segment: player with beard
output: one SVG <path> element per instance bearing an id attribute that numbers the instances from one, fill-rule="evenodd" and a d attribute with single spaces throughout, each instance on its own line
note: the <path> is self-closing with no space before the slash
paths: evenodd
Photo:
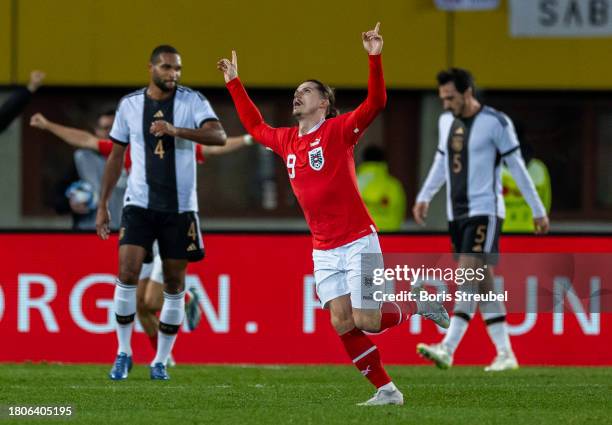
<path id="1" fill-rule="evenodd" d="M 493 267 L 497 262 L 499 236 L 505 213 L 501 180 L 501 164 L 505 163 L 533 212 L 535 232 L 541 234 L 548 232 L 549 223 L 545 209 L 525 167 L 513 123 L 507 115 L 488 106 L 482 105 L 474 95 L 474 82 L 470 71 L 458 68 L 440 71 L 437 77 L 440 98 L 445 112 L 439 117 L 439 134 L 438 149 L 426 180 L 418 195 L 413 211 L 415 221 L 423 226 L 431 200 L 445 182 L 447 186 L 447 214 L 452 245 L 460 269 L 484 269 L 484 280 L 468 282 L 461 287 L 464 292 L 485 293 L 494 290 Z M 478 307 L 487 326 L 487 330 L 497 350 L 497 356 L 485 371 L 500 371 L 518 368 L 518 363 L 512 349 L 506 324 L 506 310 L 503 301 L 477 302 L 473 301 L 457 301 L 449 329 L 441 343 L 431 345 L 422 343 L 417 345 L 417 352 L 444 370 L 452 365 L 454 353 Z"/>
<path id="2" fill-rule="evenodd" d="M 121 174 L 125 150 L 129 144 L 132 164 L 125 196 L 119 238 L 119 270 L 114 296 L 114 306 L 117 324 L 118 350 L 109 378 L 116 380 L 126 379 L 132 364 L 131 336 L 136 312 L 136 290 L 140 271 L 147 252 L 151 252 L 153 243 L 157 239 L 163 264 L 164 303 L 160 314 L 156 356 L 151 363 L 150 377 L 156 380 L 167 380 L 166 362 L 185 314 L 185 273 L 188 262 L 201 260 L 205 255 L 197 211 L 195 143 L 205 145 L 225 145 L 226 134 L 208 100 L 201 94 L 178 84 L 182 70 L 181 56 L 173 46 L 161 45 L 152 50 L 149 66 L 150 79 L 148 86 L 125 96 L 120 102 L 109 138 L 115 143 L 108 158 L 103 178 L 96 225 L 98 235 L 104 240 L 109 238 L 109 214 L 107 206 L 111 192 Z"/>

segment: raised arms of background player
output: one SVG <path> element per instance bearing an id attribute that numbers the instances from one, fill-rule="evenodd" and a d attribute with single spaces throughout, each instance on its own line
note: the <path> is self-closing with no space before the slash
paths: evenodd
<path id="1" fill-rule="evenodd" d="M 62 125 L 48 120 L 45 116 L 40 113 L 35 113 L 30 120 L 30 125 L 39 129 L 48 131 L 61 139 L 68 144 L 77 148 L 84 148 L 99 151 L 98 137 L 87 131 Z M 227 138 L 227 143 L 223 146 L 214 146 L 202 145 L 202 152 L 205 156 L 218 155 L 228 153 L 252 142 L 250 136 L 244 136 Z"/>
<path id="2" fill-rule="evenodd" d="M 41 71 L 32 71 L 30 75 L 30 79 L 27 87 L 18 87 L 0 107 L 0 132 L 4 131 L 11 123 L 23 110 L 30 100 L 32 95 L 41 86 L 46 74 Z"/>

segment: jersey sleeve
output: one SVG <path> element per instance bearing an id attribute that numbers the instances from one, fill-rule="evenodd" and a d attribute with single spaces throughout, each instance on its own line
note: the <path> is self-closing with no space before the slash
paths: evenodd
<path id="1" fill-rule="evenodd" d="M 497 149 L 502 157 L 511 153 L 519 149 L 520 145 L 512 122 L 509 117 L 502 115 L 498 129 L 498 134 L 493 138 L 496 145 Z"/>
<path id="2" fill-rule="evenodd" d="M 355 145 L 364 131 L 384 108 L 386 104 L 387 98 L 383 73 L 381 55 L 369 55 L 369 65 L 368 94 L 366 99 L 353 111 L 341 116 L 342 121 L 342 126 L 343 140 L 351 145 Z"/>
<path id="3" fill-rule="evenodd" d="M 226 84 L 236 108 L 240 119 L 247 132 L 258 142 L 282 156 L 282 129 L 274 128 L 265 123 L 261 114 L 248 95 L 244 87 L 239 78 L 235 78 Z"/>
<path id="4" fill-rule="evenodd" d="M 204 145 L 199 144 L 195 144 L 196 154 L 196 161 L 198 164 L 202 164 L 205 162 Z"/>
<path id="5" fill-rule="evenodd" d="M 444 115 L 440 117 L 438 124 L 438 144 L 434 159 L 434 160 L 423 185 L 417 196 L 416 202 L 430 202 L 446 181 L 446 139 L 447 135 L 445 130 L 447 123 Z"/>
<path id="6" fill-rule="evenodd" d="M 98 143 L 98 150 L 101 155 L 105 157 L 109 156 L 111 152 L 113 147 L 113 143 L 111 140 L 101 139 L 102 140 L 98 140 L 97 145 Z"/>
<path id="7" fill-rule="evenodd" d="M 543 204 L 531 178 L 527 170 L 523 159 L 520 150 L 514 149 L 508 154 L 503 156 L 504 161 L 516 183 L 523 197 L 532 210 L 533 216 L 535 218 L 540 218 L 546 216 L 546 210 Z"/>
<path id="8" fill-rule="evenodd" d="M 127 106 L 125 98 L 120 103 L 116 113 L 113 125 L 110 132 L 110 138 L 113 142 L 125 145 L 129 144 L 129 135 L 130 135 L 127 117 Z"/>
<path id="9" fill-rule="evenodd" d="M 212 107 L 209 102 L 205 96 L 198 92 L 193 92 L 191 99 L 191 108 L 194 119 L 194 128 L 200 128 L 205 122 L 210 121 L 218 121 L 218 118 Z"/>

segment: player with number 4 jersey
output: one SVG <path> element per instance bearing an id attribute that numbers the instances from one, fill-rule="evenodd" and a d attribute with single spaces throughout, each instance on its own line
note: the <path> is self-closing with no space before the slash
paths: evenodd
<path id="1" fill-rule="evenodd" d="M 96 222 L 97 233 L 103 240 L 109 237 L 108 198 L 122 170 L 125 151 L 129 145 L 132 165 L 125 197 L 119 236 L 119 270 L 114 296 L 118 344 L 117 356 L 109 376 L 113 381 L 126 379 L 132 363 L 131 337 L 137 305 L 136 292 L 140 270 L 146 255 L 152 251 L 153 242 L 157 239 L 163 264 L 164 303 L 160 314 L 156 356 L 151 364 L 150 375 L 153 380 L 167 380 L 166 362 L 185 314 L 185 274 L 188 261 L 199 261 L 205 256 L 197 212 L 196 179 L 196 151 L 194 142 L 203 145 L 225 145 L 226 134 L 211 106 L 204 96 L 186 87 L 178 85 L 182 70 L 181 56 L 173 46 L 163 45 L 153 49 L 149 64 L 150 77 L 148 86 L 124 97 L 120 102 L 110 134 L 111 140 L 115 143 L 106 164 Z"/>
<path id="2" fill-rule="evenodd" d="M 233 99 L 241 121 L 253 138 L 275 152 L 285 161 L 291 185 L 301 207 L 312 234 L 314 270 L 317 294 L 324 307 L 329 309 L 332 323 L 352 361 L 366 378 L 377 388 L 376 395 L 363 405 L 403 404 L 403 396 L 386 373 L 375 345 L 363 331 L 376 333 L 401 323 L 408 315 L 399 305 L 375 301 L 372 295 L 372 285 L 368 283 L 362 268 L 362 260 L 367 269 L 384 267 L 375 226 L 359 194 L 354 164 L 353 149 L 363 133 L 385 106 L 386 96 L 381 57 L 383 41 L 378 23 L 374 29 L 362 34 L 363 45 L 369 56 L 368 97 L 353 111 L 339 116 L 334 106 L 335 98 L 333 91 L 326 85 L 317 80 L 308 80 L 299 85 L 294 94 L 293 115 L 299 126 L 284 128 L 274 128 L 265 123 L 259 111 L 249 98 L 238 76 L 236 53 L 232 51 L 232 60 L 222 59 L 216 65 L 224 74 L 227 87 Z M 421 313 L 447 326 L 448 317 L 442 306 L 434 303 L 411 304 L 411 313 Z"/>

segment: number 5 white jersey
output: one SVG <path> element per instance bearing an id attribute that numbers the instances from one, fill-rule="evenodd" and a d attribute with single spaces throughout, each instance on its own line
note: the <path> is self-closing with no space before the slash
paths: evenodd
<path id="1" fill-rule="evenodd" d="M 156 101 L 146 95 L 146 89 L 141 89 L 122 98 L 119 105 L 110 135 L 113 142 L 125 145 L 129 143 L 132 165 L 124 201 L 124 206 L 131 205 L 163 212 L 174 212 L 197 211 L 198 207 L 196 189 L 196 163 L 195 144 L 191 141 L 169 136 L 156 137 L 148 131 L 154 120 L 164 120 L 180 128 L 196 129 L 206 122 L 218 119 L 209 102 L 203 95 L 186 87 L 178 86 L 173 97 L 163 101 Z"/>
<path id="2" fill-rule="evenodd" d="M 507 164 L 521 191 L 534 213 L 534 217 L 541 217 L 545 215 L 545 210 L 525 167 L 520 151 L 519 143 L 511 120 L 504 114 L 484 105 L 477 114 L 470 118 L 455 117 L 449 112 L 442 114 L 439 120 L 439 139 L 437 152 L 431 169 L 417 198 L 417 202 L 429 202 L 444 183 L 447 182 L 447 213 L 449 221 L 473 216 L 492 216 L 505 217 L 505 208 L 502 195 L 501 172 L 501 164 L 502 160 Z"/>

